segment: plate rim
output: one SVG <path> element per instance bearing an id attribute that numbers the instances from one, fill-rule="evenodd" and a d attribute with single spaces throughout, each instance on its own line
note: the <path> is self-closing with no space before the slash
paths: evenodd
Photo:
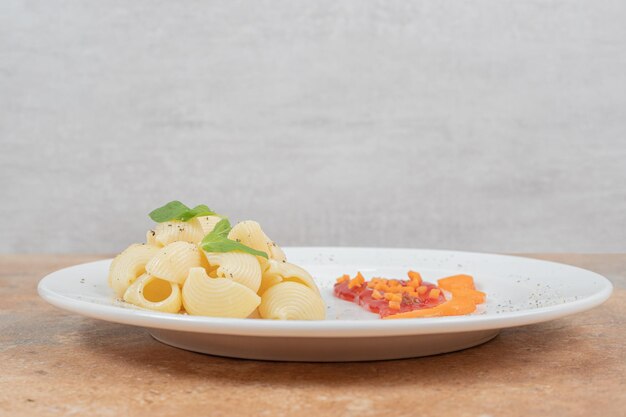
<path id="1" fill-rule="evenodd" d="M 287 251 L 328 251 L 379 250 L 432 252 L 440 254 L 453 254 L 476 255 L 503 258 L 510 258 L 521 261 L 555 265 L 561 268 L 572 268 L 595 276 L 604 284 L 597 292 L 583 298 L 549 306 L 510 312 L 503 312 L 496 315 L 476 315 L 395 320 L 348 320 L 292 321 L 262 320 L 194 316 L 164 313 L 138 309 L 131 309 L 76 299 L 52 290 L 46 284 L 56 276 L 69 270 L 99 263 L 110 263 L 111 259 L 103 259 L 74 265 L 51 272 L 41 279 L 37 286 L 38 293 L 44 300 L 61 309 L 89 317 L 107 321 L 144 327 L 189 332 L 251 336 L 276 337 L 369 337 L 436 334 L 464 332 L 514 327 L 544 322 L 588 310 L 601 305 L 611 296 L 614 287 L 609 279 L 593 271 L 567 264 L 522 256 L 467 251 L 409 248 L 378 247 L 316 246 L 296 246 L 283 248 Z"/>

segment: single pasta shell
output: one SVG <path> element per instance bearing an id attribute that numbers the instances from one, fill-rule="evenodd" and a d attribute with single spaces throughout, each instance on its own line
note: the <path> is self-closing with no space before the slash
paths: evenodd
<path id="1" fill-rule="evenodd" d="M 174 242 L 180 241 L 192 243 L 199 243 L 205 235 L 200 224 L 197 219 L 194 218 L 187 222 L 177 221 L 170 221 L 157 224 L 154 230 L 155 234 L 154 238 L 160 245 L 165 246 Z"/>
<path id="2" fill-rule="evenodd" d="M 203 266 L 204 255 L 197 245 L 186 242 L 179 241 L 171 243 L 159 250 L 157 254 L 149 261 L 145 268 L 148 273 L 159 278 L 179 284 L 181 284 L 185 281 L 190 269 L 194 267 Z"/>
<path id="3" fill-rule="evenodd" d="M 114 258 L 110 266 L 108 280 L 109 284 L 115 292 L 116 296 L 121 297 L 129 286 L 145 271 L 146 264 L 158 253 L 159 247 L 153 245 L 141 244 L 132 244 L 121 253 Z"/>
<path id="4" fill-rule="evenodd" d="M 238 241 L 254 249 L 265 252 L 270 259 L 275 259 L 281 261 L 286 260 L 285 254 L 276 243 L 271 240 L 264 232 L 258 222 L 247 220 L 238 223 L 232 228 L 228 235 L 229 239 Z"/>
<path id="5" fill-rule="evenodd" d="M 184 307 L 188 314 L 217 317 L 245 318 L 252 314 L 261 302 L 260 297 L 247 287 L 230 279 L 209 277 L 204 268 L 192 268 L 183 286 L 182 293 Z"/>
<path id="6" fill-rule="evenodd" d="M 140 307 L 152 310 L 170 313 L 176 313 L 180 311 L 182 304 L 182 300 L 180 288 L 177 284 L 157 278 L 148 274 L 143 274 L 125 291 L 123 299 L 127 302 Z"/>
<path id="7" fill-rule="evenodd" d="M 310 288 L 297 282 L 282 282 L 271 287 L 262 295 L 259 307 L 259 311 L 262 317 L 266 319 L 289 320 L 323 320 L 325 317 L 325 305 L 320 295 L 315 292 Z"/>
<path id="8" fill-rule="evenodd" d="M 261 294 L 270 287 L 282 281 L 292 281 L 300 283 L 310 288 L 319 294 L 319 290 L 311 275 L 305 270 L 299 266 L 288 262 L 282 262 L 270 259 L 268 262 L 268 268 L 263 272 L 262 279 L 262 283 L 259 292 Z"/>
<path id="9" fill-rule="evenodd" d="M 212 253 L 205 253 L 210 267 L 217 267 L 215 273 L 216 277 L 227 278 L 246 286 L 256 293 L 261 285 L 261 268 L 256 256 L 250 254 L 234 251 L 236 252 Z"/>
<path id="10" fill-rule="evenodd" d="M 210 216 L 202 216 L 196 218 L 202 230 L 203 237 L 207 235 L 208 233 L 212 232 L 215 226 L 223 217 L 212 215 Z"/>

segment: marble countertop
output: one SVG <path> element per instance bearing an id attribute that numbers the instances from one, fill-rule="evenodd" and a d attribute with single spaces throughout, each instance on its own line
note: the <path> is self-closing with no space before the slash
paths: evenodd
<path id="1" fill-rule="evenodd" d="M 104 256 L 69 255 L 0 255 L 0 414 L 9 416 L 96 415 L 123 415 L 138 416 L 193 415 L 230 416 L 244 415 L 353 416 L 387 415 L 396 416 L 535 416 L 548 415 L 571 416 L 620 416 L 626 408 L 626 254 L 534 254 L 529 256 L 557 261 L 591 269 L 610 278 L 617 289 L 604 305 L 591 311 L 546 323 L 505 330 L 491 342 L 465 351 L 423 358 L 382 362 L 325 364 L 261 362 L 206 356 L 172 348 L 156 342 L 144 329 L 90 319 L 56 309 L 39 298 L 35 285 L 42 276 L 58 268 L 102 258 Z"/>

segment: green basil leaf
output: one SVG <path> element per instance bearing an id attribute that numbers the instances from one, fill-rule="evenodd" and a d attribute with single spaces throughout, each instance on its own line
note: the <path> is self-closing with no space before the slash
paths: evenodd
<path id="1" fill-rule="evenodd" d="M 208 206 L 204 205 L 198 205 L 192 209 L 185 212 L 178 216 L 177 219 L 185 222 L 190 220 L 196 217 L 215 215 L 216 213 L 211 210 Z"/>
<path id="2" fill-rule="evenodd" d="M 212 239 L 203 239 L 201 246 L 206 252 L 226 252 L 239 251 L 257 256 L 261 256 L 268 259 L 268 255 L 264 252 L 256 250 L 236 241 L 221 237 L 217 236 L 213 236 Z"/>
<path id="3" fill-rule="evenodd" d="M 207 205 L 199 205 L 191 209 L 187 206 L 179 201 L 171 201 L 165 205 L 156 209 L 149 213 L 150 218 L 154 221 L 160 223 L 172 220 L 180 220 L 186 222 L 196 217 L 213 215 L 217 215 Z"/>
<path id="4" fill-rule="evenodd" d="M 221 220 L 214 226 L 214 229 L 208 234 L 211 235 L 216 235 L 220 237 L 226 238 L 231 229 L 230 221 L 226 218 L 225 218 Z"/>
<path id="5" fill-rule="evenodd" d="M 191 209 L 179 201 L 171 201 L 165 205 L 156 209 L 149 213 L 150 218 L 155 222 L 160 223 L 175 219 L 182 215 L 184 213 Z"/>

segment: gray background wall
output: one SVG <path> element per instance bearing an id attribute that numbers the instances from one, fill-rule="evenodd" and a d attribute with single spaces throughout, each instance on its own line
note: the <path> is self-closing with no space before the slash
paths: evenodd
<path id="1" fill-rule="evenodd" d="M 113 252 L 141 239 L 150 224 L 146 212 L 175 197 L 191 204 L 205 203 L 235 219 L 257 218 L 279 243 L 287 245 L 368 245 L 446 248 L 488 251 L 626 251 L 626 2 L 620 0 L 582 1 L 533 0 L 315 1 L 172 2 L 166 1 L 0 1 L 0 252 Z"/>

